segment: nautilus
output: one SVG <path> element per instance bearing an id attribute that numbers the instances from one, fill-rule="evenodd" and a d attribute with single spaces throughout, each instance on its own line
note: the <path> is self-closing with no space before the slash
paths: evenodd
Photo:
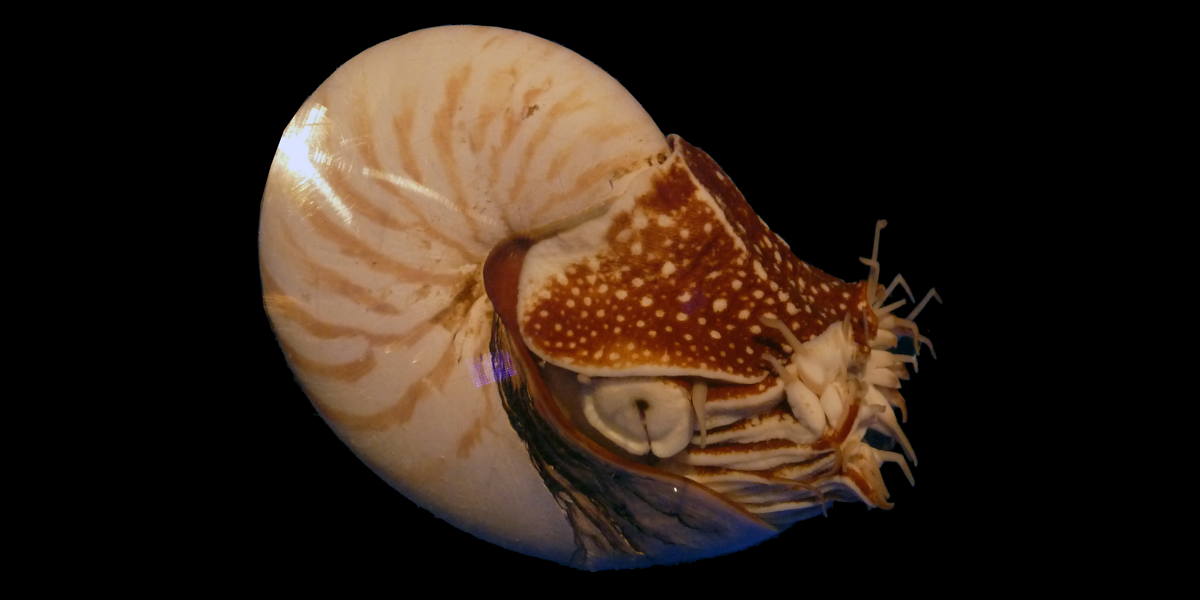
<path id="1" fill-rule="evenodd" d="M 461 26 L 420 30 L 372 47 L 343 65 L 304 103 L 282 135 L 264 192 L 259 237 L 264 302 L 280 345 L 298 381 L 329 426 L 374 472 L 415 503 L 466 532 L 514 551 L 591 571 L 693 561 L 749 548 L 844 501 L 890 509 L 880 468 L 898 469 L 911 481 L 914 449 L 899 426 L 908 416 L 900 385 L 933 348 L 913 320 L 937 294 L 931 289 L 918 303 L 902 276 L 884 285 L 878 252 L 885 221 L 864 234 L 864 280 L 849 284 L 803 261 L 766 225 L 714 159 L 676 135 L 665 136 L 629 92 L 599 67 L 557 44 L 514 30 Z M 895 311 L 908 301 L 916 304 L 903 318 Z M 907 337 L 912 355 L 895 349 Z M 887 300 L 899 288 L 909 299 Z"/>

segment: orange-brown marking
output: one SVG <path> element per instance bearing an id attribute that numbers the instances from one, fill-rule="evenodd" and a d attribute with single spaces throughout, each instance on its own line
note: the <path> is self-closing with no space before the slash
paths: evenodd
<path id="1" fill-rule="evenodd" d="M 363 287 L 344 277 L 335 270 L 321 265 L 312 259 L 299 245 L 289 229 L 283 228 L 283 237 L 285 242 L 304 267 L 308 274 L 306 282 L 316 289 L 321 289 L 349 299 L 373 312 L 386 315 L 397 315 L 401 312 L 394 306 L 378 297 L 378 292 Z"/>
<path id="2" fill-rule="evenodd" d="M 383 227 L 394 230 L 403 230 L 409 228 L 410 224 L 397 219 L 381 208 L 373 204 L 357 191 L 353 189 L 342 169 L 332 167 L 321 170 L 326 182 L 336 195 L 348 209 L 354 211 L 357 217 L 362 217 Z"/>
<path id="3" fill-rule="evenodd" d="M 406 332 L 395 334 L 379 334 L 348 326 L 332 324 L 318 319 L 300 307 L 299 303 L 294 298 L 278 293 L 264 293 L 264 304 L 273 321 L 278 322 L 285 320 L 296 323 L 311 335 L 319 339 L 332 339 L 352 337 L 361 337 L 369 341 L 372 347 L 383 345 L 410 347 L 434 327 L 434 322 L 421 323 Z"/>
<path id="4" fill-rule="evenodd" d="M 372 348 L 368 346 L 361 357 L 346 363 L 329 363 L 310 359 L 297 352 L 288 344 L 280 338 L 279 343 L 293 368 L 306 373 L 342 382 L 354 382 L 369 373 L 376 365 Z"/>
<path id="5" fill-rule="evenodd" d="M 447 344 L 439 360 L 426 376 L 409 385 L 394 404 L 385 410 L 373 414 L 361 415 L 338 409 L 314 397 L 315 402 L 325 418 L 350 428 L 376 431 L 383 430 L 406 423 L 410 420 L 421 401 L 443 387 L 456 362 L 454 343 Z"/>
<path id="6" fill-rule="evenodd" d="M 394 230 L 420 229 L 427 237 L 461 253 L 467 260 L 476 262 L 483 258 L 456 239 L 446 235 L 430 223 L 416 202 L 412 201 L 403 190 L 390 181 L 376 177 L 370 178 L 373 184 L 397 197 L 401 205 L 416 217 L 416 223 L 401 221 L 372 203 L 359 193 L 347 179 L 344 171 L 332 165 L 322 163 L 318 167 L 327 184 L 333 189 L 345 206 L 360 216 L 383 227 Z M 357 109 L 351 112 L 352 139 L 356 140 L 359 153 L 367 167 L 377 172 L 385 172 L 378 158 L 371 128 L 370 102 L 359 102 Z M 395 118 L 394 124 L 403 167 L 413 181 L 420 183 L 421 178 L 417 160 L 413 156 L 408 137 L 412 129 L 413 111 L 409 106 Z"/>
<path id="7" fill-rule="evenodd" d="M 583 171 L 577 176 L 570 189 L 548 195 L 545 201 L 541 203 L 534 213 L 536 218 L 544 216 L 547 212 L 561 202 L 577 197 L 597 184 L 606 180 L 615 178 L 626 164 L 621 158 L 606 161 Z"/>
<path id="8" fill-rule="evenodd" d="M 624 134 L 632 129 L 632 124 L 611 125 L 606 124 L 589 127 L 579 133 L 580 139 L 585 141 L 564 147 L 551 160 L 544 181 L 551 182 L 557 180 L 565 164 L 581 146 L 591 145 L 600 145 Z"/>
<path id="9" fill-rule="evenodd" d="M 478 261 L 482 258 L 456 239 L 443 233 L 431 224 L 417 204 L 395 183 L 379 177 L 370 177 L 372 184 L 396 197 L 402 206 L 416 217 L 415 224 L 399 220 L 354 190 L 342 169 L 328 167 L 321 170 L 330 187 L 334 189 L 345 205 L 359 216 L 388 229 L 399 230 L 419 229 L 430 239 L 457 251 L 470 261 Z M 379 159 L 373 131 L 374 116 L 372 102 L 360 101 L 351 113 L 352 138 L 359 155 L 367 168 L 377 173 L 386 172 Z M 413 110 L 408 106 L 395 117 L 393 124 L 404 168 L 414 182 L 421 184 L 420 170 L 411 150 L 409 136 L 412 128 Z"/>
<path id="10" fill-rule="evenodd" d="M 461 107 L 462 94 L 473 68 L 468 64 L 459 68 L 455 74 L 448 78 L 445 86 L 443 101 L 434 115 L 431 137 L 440 163 L 446 171 L 448 181 L 452 189 L 452 200 L 457 210 L 466 217 L 465 221 L 471 237 L 482 244 L 479 227 L 467 202 L 468 195 L 463 184 L 457 157 L 454 152 L 454 142 L 456 137 L 462 133 L 456 129 L 455 118 Z"/>
<path id="11" fill-rule="evenodd" d="M 511 202 L 520 197 L 531 165 L 539 149 L 553 130 L 558 121 L 563 118 L 591 106 L 590 102 L 583 99 L 581 91 L 577 88 L 572 90 L 566 97 L 553 104 L 539 121 L 540 125 L 522 149 L 521 159 L 518 166 L 515 180 L 508 193 L 508 197 Z M 562 141 L 555 137 L 556 142 Z"/>
<path id="12" fill-rule="evenodd" d="M 405 332 L 396 334 L 377 334 L 353 327 L 328 323 L 317 318 L 302 308 L 299 302 L 282 292 L 277 282 L 263 268 L 264 305 L 273 322 L 279 323 L 285 320 L 296 323 L 311 335 L 320 339 L 330 339 L 360 337 L 368 341 L 368 348 L 364 356 L 357 361 L 341 364 L 328 363 L 307 357 L 280 341 L 294 369 L 313 375 L 342 380 L 356 380 L 372 370 L 375 365 L 372 350 L 380 345 L 410 347 L 439 324 L 444 324 L 448 315 L 458 315 L 460 319 L 466 313 L 453 301 L 432 319 L 420 324 Z M 448 329 L 454 324 L 445 324 Z"/>
<path id="13" fill-rule="evenodd" d="M 477 116 L 469 121 L 471 131 L 468 140 L 472 154 L 480 157 L 488 139 L 488 131 L 492 123 L 503 114 L 507 106 L 506 92 L 511 90 L 517 80 L 517 71 L 512 67 L 508 69 L 498 69 L 489 75 L 485 84 L 486 92 L 481 96 L 484 103 L 477 112 Z"/>
<path id="14" fill-rule="evenodd" d="M 860 409 L 860 404 L 857 402 L 853 402 L 848 410 L 841 427 L 832 439 L 837 445 L 843 443 L 853 429 L 856 420 Z"/>
<path id="15" fill-rule="evenodd" d="M 523 122 L 519 117 L 510 110 L 511 96 L 514 87 L 519 78 L 519 71 L 514 65 L 510 71 L 512 80 L 505 95 L 499 97 L 503 99 L 498 101 L 499 109 L 503 114 L 503 119 L 500 139 L 498 145 L 494 147 L 488 159 L 489 163 L 489 181 L 493 187 L 499 186 L 502 175 L 502 159 L 507 153 Z M 511 202 L 511 197 L 505 199 Z"/>
<path id="16" fill-rule="evenodd" d="M 420 182 L 424 180 L 416 155 L 411 146 L 414 123 L 414 107 L 409 103 L 404 101 L 403 106 L 393 120 L 393 131 L 399 151 L 401 167 L 407 175 L 415 181 Z"/>
<path id="17" fill-rule="evenodd" d="M 363 265 L 375 271 L 389 274 L 403 282 L 424 282 L 442 285 L 452 285 L 462 280 L 462 275 L 447 273 L 434 273 L 410 266 L 376 250 L 334 222 L 319 209 L 308 212 L 306 222 L 320 236 L 337 245 L 344 255 L 362 260 Z"/>

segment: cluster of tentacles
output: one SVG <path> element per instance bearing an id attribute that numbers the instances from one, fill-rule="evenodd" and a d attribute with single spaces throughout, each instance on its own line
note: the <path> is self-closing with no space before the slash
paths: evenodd
<path id="1" fill-rule="evenodd" d="M 931 298 L 942 301 L 932 288 L 908 315 L 902 318 L 892 313 L 907 301 L 883 304 L 898 285 L 915 301 L 907 282 L 898 274 L 886 289 L 879 285 L 878 234 L 887 222 L 878 222 L 871 259 L 860 259 L 871 268 L 867 284 L 867 305 L 878 327 L 872 336 L 868 328 L 869 352 L 856 345 L 849 317 L 830 326 L 824 333 L 802 342 L 780 321 L 763 318 L 762 323 L 783 333 L 790 359 L 785 363 L 767 353 L 762 359 L 775 370 L 775 376 L 749 386 L 697 384 L 692 395 L 698 426 L 689 446 L 664 463 L 666 468 L 707 486 L 779 528 L 825 512 L 832 501 L 862 502 L 871 507 L 892 508 L 879 468 L 887 461 L 898 464 L 911 484 L 914 479 L 904 457 L 916 465 L 916 456 L 899 423 L 907 420 L 907 407 L 898 387 L 908 378 L 907 362 L 915 369 L 922 344 L 934 351 L 929 339 L 921 335 L 914 320 Z M 904 336 L 913 340 L 914 355 L 893 353 Z M 890 451 L 898 443 L 904 454 Z"/>

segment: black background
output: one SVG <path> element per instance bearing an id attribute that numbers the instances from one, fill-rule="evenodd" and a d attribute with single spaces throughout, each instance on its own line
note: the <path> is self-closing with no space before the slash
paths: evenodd
<path id="1" fill-rule="evenodd" d="M 752 16 L 742 25 L 717 15 L 701 24 L 599 16 L 585 20 L 508 17 L 473 22 L 523 30 L 562 44 L 595 62 L 628 88 L 666 133 L 675 133 L 709 153 L 735 181 L 750 203 L 801 259 L 845 280 L 865 279 L 875 220 L 888 219 L 880 249 L 884 284 L 901 272 L 919 297 L 935 286 L 946 303 L 927 307 L 917 322 L 936 345 L 938 361 L 922 352 L 921 372 L 903 385 L 911 416 L 904 428 L 920 459 L 912 489 L 895 465 L 882 468 L 896 509 L 885 511 L 839 504 L 825 517 L 801 522 L 778 537 L 741 553 L 686 565 L 598 575 L 599 580 L 657 577 L 691 584 L 723 574 L 751 577 L 778 575 L 800 593 L 805 579 L 860 577 L 864 593 L 890 590 L 901 582 L 936 585 L 948 570 L 970 569 L 988 563 L 1008 494 L 996 488 L 998 443 L 979 428 L 995 413 L 1006 361 L 997 346 L 1003 319 L 990 320 L 995 306 L 997 217 L 1023 210 L 1008 173 L 1031 167 L 1009 153 L 1012 138 L 1021 136 L 1022 99 L 1009 90 L 1007 44 L 979 44 L 969 23 L 950 33 L 929 29 L 876 35 L 846 23 L 772 22 L 771 15 Z M 215 529 L 207 533 L 227 540 L 227 562 L 249 568 L 264 556 L 332 576 L 392 577 L 405 571 L 511 569 L 529 583 L 542 574 L 583 576 L 571 569 L 497 548 L 449 526 L 405 499 L 367 469 L 330 431 L 294 382 L 262 311 L 256 256 L 258 203 L 278 138 L 300 104 L 340 64 L 371 45 L 422 27 L 469 22 L 470 18 L 392 19 L 322 20 L 321 15 L 296 15 L 225 40 L 225 82 L 241 102 L 238 176 L 244 180 L 224 245 L 236 256 L 235 310 L 244 320 L 245 345 L 233 350 L 242 380 L 207 410 L 220 417 L 204 479 Z"/>

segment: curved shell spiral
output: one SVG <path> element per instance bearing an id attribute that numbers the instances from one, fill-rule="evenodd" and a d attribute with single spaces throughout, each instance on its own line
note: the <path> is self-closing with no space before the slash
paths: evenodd
<path id="1" fill-rule="evenodd" d="M 566 564 L 595 569 L 689 560 L 746 548 L 778 533 L 778 528 L 684 476 L 610 458 L 610 451 L 585 440 L 569 440 L 551 450 L 534 448 L 529 436 L 553 435 L 569 425 L 551 418 L 545 433 L 517 418 L 512 394 L 527 393 L 537 357 L 523 352 L 520 340 L 503 341 L 520 328 L 503 326 L 495 296 L 485 283 L 485 268 L 496 249 L 515 239 L 538 241 L 604 216 L 617 201 L 646 185 L 651 173 L 679 153 L 680 142 L 667 139 L 633 97 L 611 77 L 585 59 L 553 43 L 518 32 L 482 27 L 446 27 L 415 32 L 373 47 L 346 63 L 307 100 L 284 132 L 265 190 L 259 243 L 265 302 L 281 346 L 306 393 L 338 436 L 376 472 L 404 495 L 462 530 L 512 550 Z M 583 457 L 582 472 L 610 470 L 632 492 L 620 505 L 648 522 L 668 516 L 689 526 L 667 525 L 656 539 L 639 539 L 618 528 L 589 530 L 588 487 L 554 487 L 555 465 L 530 459 L 539 452 Z M 869 335 L 856 343 L 868 349 L 875 316 L 852 322 Z M 862 285 L 867 300 L 876 292 Z"/>

